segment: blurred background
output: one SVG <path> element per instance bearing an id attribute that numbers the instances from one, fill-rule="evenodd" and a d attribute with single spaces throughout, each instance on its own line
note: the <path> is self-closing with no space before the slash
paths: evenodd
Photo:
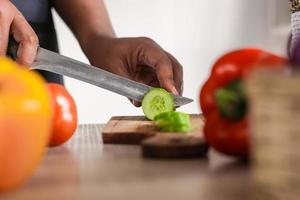
<path id="1" fill-rule="evenodd" d="M 290 29 L 289 1 L 285 0 L 172 0 L 105 0 L 114 28 L 119 37 L 147 36 L 152 38 L 164 48 L 175 56 L 184 67 L 184 95 L 196 100 L 191 104 L 178 109 L 185 112 L 194 113 L 201 112 L 198 103 L 198 95 L 201 87 L 208 75 L 210 68 L 215 60 L 222 54 L 229 50 L 242 47 L 260 47 L 282 55 L 286 54 L 286 47 Z M 136 108 L 125 98 L 91 85 L 69 78 L 65 78 L 67 87 L 75 99 L 78 108 L 79 118 L 79 123 L 105 123 L 112 115 L 143 115 L 141 108 Z M 57 14 L 53 10 L 61 54 L 86 62 L 88 61 L 82 52 L 75 38 Z"/>

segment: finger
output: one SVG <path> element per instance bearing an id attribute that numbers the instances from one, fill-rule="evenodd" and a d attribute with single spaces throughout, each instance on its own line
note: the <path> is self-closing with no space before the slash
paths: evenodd
<path id="1" fill-rule="evenodd" d="M 146 65 L 139 65 L 135 67 L 137 68 L 133 74 L 133 79 L 138 82 L 148 85 L 150 85 L 153 80 L 153 79 L 157 79 L 156 72 L 154 68 Z"/>
<path id="2" fill-rule="evenodd" d="M 133 100 L 132 99 L 132 104 L 137 107 L 140 107 L 141 106 L 141 102 Z"/>
<path id="3" fill-rule="evenodd" d="M 160 84 L 157 78 L 156 72 L 154 68 L 146 65 L 138 65 L 134 74 L 133 79 L 138 82 L 148 85 L 152 87 L 160 87 Z M 141 106 L 141 102 L 132 100 L 131 103 L 137 107 L 139 107 Z"/>
<path id="4" fill-rule="evenodd" d="M 154 68 L 156 73 L 156 75 L 161 87 L 174 94 L 178 94 L 178 92 L 175 86 L 174 80 L 173 77 L 173 69 L 171 60 L 168 57 L 165 53 L 160 51 L 160 49 L 154 49 L 151 51 L 145 52 L 145 55 L 142 56 L 142 60 L 140 60 L 141 62 Z"/>
<path id="5" fill-rule="evenodd" d="M 9 34 L 10 25 L 12 20 L 9 20 L 11 19 L 5 17 L 4 15 L 0 15 L 0 56 L 5 56 L 6 54 L 8 42 Z"/>
<path id="6" fill-rule="evenodd" d="M 183 91 L 183 68 L 182 66 L 175 57 L 170 54 L 171 53 L 165 52 L 168 56 L 170 59 L 172 63 L 173 69 L 173 75 L 176 88 L 179 94 L 182 95 Z"/>
<path id="7" fill-rule="evenodd" d="M 11 27 L 11 32 L 15 39 L 19 44 L 18 50 L 17 53 L 17 57 L 16 61 L 21 64 L 28 66 L 30 66 L 33 62 L 36 56 L 38 45 L 38 38 L 34 31 L 22 15 L 16 15 L 12 22 Z"/>
<path id="8" fill-rule="evenodd" d="M 136 72 L 136 74 L 134 78 L 135 81 L 140 82 L 144 84 L 148 85 L 152 87 L 160 87 L 160 84 L 157 78 L 156 72 L 154 68 L 146 65 L 138 65 Z"/>
<path id="9" fill-rule="evenodd" d="M 156 74 L 157 72 L 157 77 L 160 83 L 160 85 L 168 91 L 173 93 L 174 94 L 178 95 L 179 94 L 175 86 L 175 84 L 173 74 L 173 70 L 172 63 L 169 59 L 165 58 L 163 59 L 157 60 L 159 61 L 155 64 Z"/>
<path id="10" fill-rule="evenodd" d="M 161 87 L 174 94 L 178 94 L 178 92 L 175 86 L 174 80 L 173 77 L 173 69 L 171 60 L 169 58 L 162 48 L 156 43 L 152 40 L 148 38 L 141 38 L 143 45 L 140 45 L 138 53 L 138 63 L 141 63 L 149 66 L 154 68 L 156 72 L 157 78 L 159 82 Z"/>

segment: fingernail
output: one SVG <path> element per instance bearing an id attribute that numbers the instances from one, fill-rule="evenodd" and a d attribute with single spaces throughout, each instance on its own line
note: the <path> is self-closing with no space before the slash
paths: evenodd
<path id="1" fill-rule="evenodd" d="M 177 90 L 174 86 L 172 86 L 171 91 L 173 94 L 178 95 L 179 95 L 178 91 Z"/>

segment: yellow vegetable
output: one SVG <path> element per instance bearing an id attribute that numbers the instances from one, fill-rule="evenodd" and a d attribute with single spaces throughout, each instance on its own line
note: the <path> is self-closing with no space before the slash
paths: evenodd
<path id="1" fill-rule="evenodd" d="M 34 170 L 38 165 L 42 158 L 49 140 L 50 135 L 52 112 L 52 105 L 45 82 L 38 74 L 18 65 L 12 61 L 6 58 L 0 58 L 0 192 L 9 190 L 14 188 L 21 184 L 31 176 Z"/>

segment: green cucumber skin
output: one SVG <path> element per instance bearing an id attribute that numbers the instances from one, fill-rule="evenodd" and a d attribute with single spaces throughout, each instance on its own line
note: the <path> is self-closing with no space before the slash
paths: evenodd
<path id="1" fill-rule="evenodd" d="M 142 108 L 145 115 L 149 120 L 154 120 L 155 116 L 159 115 L 159 114 L 164 112 L 173 111 L 174 109 L 174 101 L 173 97 L 170 93 L 165 90 L 161 88 L 151 88 L 145 95 L 142 101 Z"/>

